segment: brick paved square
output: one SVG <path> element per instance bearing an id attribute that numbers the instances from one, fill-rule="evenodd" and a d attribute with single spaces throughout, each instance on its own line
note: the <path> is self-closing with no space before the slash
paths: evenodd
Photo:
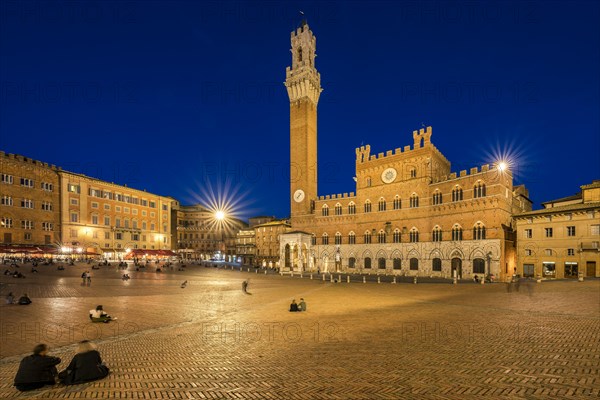
<path id="1" fill-rule="evenodd" d="M 81 286 L 80 273 L 89 266 L 78 265 L 62 272 L 44 266 L 38 275 L 27 274 L 26 280 L 0 276 L 2 297 L 11 291 L 17 296 L 27 291 L 34 302 L 29 306 L 0 306 L 1 327 L 0 398 L 30 399 L 55 398 L 296 399 L 344 399 L 597 398 L 600 394 L 600 280 L 543 282 L 508 293 L 504 284 L 478 285 L 464 282 L 458 285 L 435 283 L 336 283 L 303 277 L 277 276 L 193 266 L 186 271 L 146 272 L 128 271 L 133 278 L 127 282 L 120 280 L 121 272 L 110 266 L 94 271 L 91 286 Z M 59 385 L 21 395 L 11 384 L 20 358 L 38 342 L 50 344 L 52 353 L 64 359 L 60 367 L 64 368 L 74 353 L 75 343 L 85 338 L 94 340 L 111 371 L 108 379 L 69 387 Z M 110 324 L 91 324 L 86 313 L 98 304 L 120 319 Z M 288 313 L 291 298 L 306 298 L 309 310 L 304 313 Z M 241 291 L 242 280 L 250 278 L 249 296 Z M 185 279 L 190 283 L 184 290 L 179 286 Z"/>

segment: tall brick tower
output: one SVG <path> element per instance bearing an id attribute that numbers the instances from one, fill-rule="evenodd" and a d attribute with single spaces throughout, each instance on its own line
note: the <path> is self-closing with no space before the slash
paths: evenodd
<path id="1" fill-rule="evenodd" d="M 315 67 L 316 39 L 305 20 L 296 31 L 291 32 L 291 42 L 292 66 L 286 68 L 286 79 L 285 83 L 290 101 L 290 187 L 291 217 L 297 217 L 311 213 L 311 205 L 317 197 L 317 105 L 322 89 L 320 85 L 320 76 Z"/>

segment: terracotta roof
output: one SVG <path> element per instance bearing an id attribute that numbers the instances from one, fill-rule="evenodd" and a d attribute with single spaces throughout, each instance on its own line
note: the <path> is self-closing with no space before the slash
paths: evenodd
<path id="1" fill-rule="evenodd" d="M 588 203 L 581 203 L 554 207 L 537 210 L 514 215 L 515 218 L 519 218 L 523 217 L 539 215 L 550 214 L 555 214 L 572 211 L 579 211 L 590 210 L 600 208 L 600 202 L 592 202 Z"/>
<path id="2" fill-rule="evenodd" d="M 540 204 L 550 204 L 554 203 L 563 202 L 580 199 L 582 198 L 582 193 L 580 192 L 577 194 L 573 195 L 557 199 L 549 201 L 543 202 Z"/>

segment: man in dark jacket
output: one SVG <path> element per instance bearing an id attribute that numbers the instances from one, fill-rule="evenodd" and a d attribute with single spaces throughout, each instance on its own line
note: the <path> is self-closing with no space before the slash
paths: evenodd
<path id="1" fill-rule="evenodd" d="M 15 387 L 20 391 L 25 391 L 37 389 L 47 385 L 54 385 L 57 372 L 56 366 L 61 362 L 60 358 L 47 355 L 48 351 L 47 345 L 43 344 L 37 344 L 33 350 L 33 354 L 22 359 L 14 381 Z"/>

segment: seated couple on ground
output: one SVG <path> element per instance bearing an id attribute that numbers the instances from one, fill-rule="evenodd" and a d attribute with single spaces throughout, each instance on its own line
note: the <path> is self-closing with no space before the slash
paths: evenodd
<path id="1" fill-rule="evenodd" d="M 57 366 L 62 361 L 59 357 L 48 356 L 48 346 L 44 344 L 39 344 L 33 349 L 33 354 L 22 359 L 13 383 L 19 391 L 28 391 L 38 389 L 48 385 L 55 385 L 57 376 L 66 385 L 83 383 L 97 380 L 106 377 L 109 372 L 109 368 L 103 364 L 99 353 L 92 342 L 85 340 L 79 343 L 77 354 L 73 358 L 66 370 L 57 375 Z"/>
<path id="2" fill-rule="evenodd" d="M 299 305 L 294 298 L 291 304 L 290 303 L 290 307 L 289 311 L 292 312 L 299 312 L 306 311 L 307 307 L 306 308 L 306 304 L 303 298 L 301 298 L 300 301 Z"/>
<path id="3" fill-rule="evenodd" d="M 103 311 L 103 307 L 102 305 L 98 305 L 95 310 L 90 310 L 89 317 L 92 322 L 100 322 L 107 323 L 113 320 L 116 320 L 117 318 L 112 317 Z"/>

